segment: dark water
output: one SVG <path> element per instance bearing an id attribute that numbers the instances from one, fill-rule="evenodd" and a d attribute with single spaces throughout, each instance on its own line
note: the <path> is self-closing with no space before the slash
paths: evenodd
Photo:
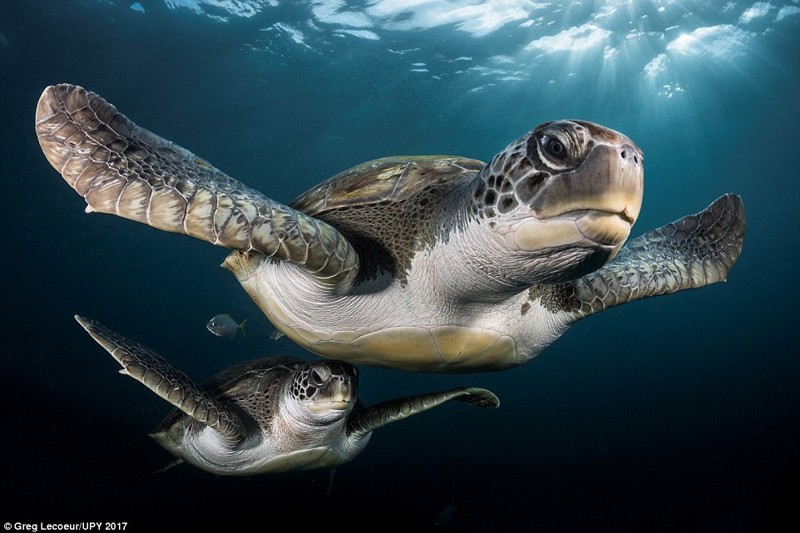
<path id="1" fill-rule="evenodd" d="M 800 179 L 800 16 L 748 30 L 757 35 L 737 58 L 723 60 L 707 54 L 672 65 L 680 90 L 671 99 L 639 73 L 648 59 L 610 72 L 597 55 L 543 59 L 519 65 L 521 81 L 488 84 L 477 69 L 461 77 L 453 63 L 434 76 L 432 66 L 443 57 L 492 57 L 504 54 L 500 38 L 440 30 L 388 31 L 379 40 L 332 38 L 308 51 L 259 28 L 303 15 L 295 4 L 227 23 L 143 1 L 144 14 L 128 8 L 129 2 L 4 0 L 0 8 L 0 172 L 3 188 L 3 344 L 0 369 L 3 416 L 0 521 L 26 523 L 105 520 L 129 522 L 128 531 L 149 531 L 153 525 L 235 524 L 246 518 L 295 520 L 301 532 L 333 522 L 374 531 L 387 525 L 462 531 L 771 531 L 781 516 L 799 526 L 797 500 L 788 496 L 800 486 L 800 362 L 793 354 L 800 342 L 797 324 Z M 119 376 L 116 364 L 73 322 L 74 313 L 92 317 L 152 347 L 199 381 L 243 358 L 283 354 L 311 357 L 286 339 L 270 340 L 271 327 L 231 276 L 217 266 L 226 254 L 222 249 L 109 216 L 83 214 L 83 203 L 44 160 L 33 131 L 34 104 L 45 85 L 72 82 L 102 94 L 138 123 L 190 149 L 242 181 L 286 203 L 316 182 L 361 161 L 391 154 L 454 153 L 486 160 L 510 141 L 544 120 L 575 116 L 604 123 L 631 136 L 646 153 L 646 194 L 634 235 L 701 209 L 725 191 L 743 195 L 749 225 L 744 251 L 726 283 L 617 308 L 579 323 L 535 360 L 516 370 L 463 376 L 414 374 L 363 368 L 361 398 L 366 402 L 464 384 L 491 387 L 504 402 L 498 410 L 480 412 L 455 404 L 377 431 L 362 456 L 337 470 L 331 486 L 327 471 L 225 479 L 184 466 L 154 474 L 169 456 L 147 436 L 169 407 L 134 381 Z M 222 311 L 248 321 L 248 335 L 228 341 L 205 331 L 206 320 Z M 430 73 L 411 72 L 411 62 L 426 62 Z M 414 57 L 388 52 L 417 48 Z"/>

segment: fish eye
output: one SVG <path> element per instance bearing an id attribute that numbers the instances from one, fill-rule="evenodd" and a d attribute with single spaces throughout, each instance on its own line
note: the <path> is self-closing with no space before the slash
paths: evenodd
<path id="1" fill-rule="evenodd" d="M 564 144 L 557 138 L 553 136 L 545 135 L 542 139 L 542 146 L 547 153 L 556 159 L 562 161 L 567 158 L 567 150 Z"/>

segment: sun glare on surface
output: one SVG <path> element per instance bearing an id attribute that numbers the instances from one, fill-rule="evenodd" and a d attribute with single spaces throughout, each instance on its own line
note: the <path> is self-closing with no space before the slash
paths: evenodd
<path id="1" fill-rule="evenodd" d="M 594 105 L 624 95 L 632 105 L 646 101 L 648 113 L 660 107 L 667 113 L 681 102 L 688 106 L 707 77 L 732 72 L 746 76 L 759 41 L 774 31 L 791 32 L 800 20 L 800 8 L 795 1 L 772 2 L 758 1 L 716 3 L 698 0 L 612 0 L 585 2 L 552 2 L 529 0 L 318 0 L 162 0 L 167 7 L 229 23 L 249 18 L 248 28 L 260 26 L 254 36 L 242 36 L 247 50 L 275 59 L 315 57 L 336 67 L 347 68 L 347 61 L 368 57 L 386 69 L 385 83 L 425 82 L 460 91 L 460 97 L 532 93 L 556 100 L 566 94 Z"/>

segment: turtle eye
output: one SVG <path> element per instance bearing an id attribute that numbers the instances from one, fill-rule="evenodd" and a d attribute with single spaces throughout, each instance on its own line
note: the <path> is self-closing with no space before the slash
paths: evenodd
<path id="1" fill-rule="evenodd" d="M 542 139 L 542 144 L 546 153 L 558 160 L 562 161 L 567 158 L 567 150 L 564 144 L 556 137 L 545 135 Z"/>
<path id="2" fill-rule="evenodd" d="M 309 384 L 314 387 L 318 388 L 324 386 L 327 380 L 327 376 L 322 373 L 319 369 L 313 368 L 309 373 Z"/>

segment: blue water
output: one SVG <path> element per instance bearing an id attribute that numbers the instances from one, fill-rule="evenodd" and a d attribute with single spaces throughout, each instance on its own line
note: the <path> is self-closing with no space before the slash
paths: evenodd
<path id="1" fill-rule="evenodd" d="M 403 10 L 398 2 L 227 2 L 161 1 L 37 0 L 4 0 L 0 5 L 0 170 L 3 193 L 3 344 L 0 368 L 3 420 L 0 520 L 12 522 L 127 521 L 131 531 L 147 531 L 154 524 L 234 523 L 245 517 L 298 519 L 300 529 L 333 522 L 375 531 L 385 525 L 467 531 L 768 531 L 784 515 L 800 525 L 790 492 L 800 486 L 800 361 L 793 354 L 800 342 L 797 326 L 800 180 L 800 11 L 796 2 L 749 3 L 637 2 L 537 8 L 527 2 L 481 3 L 442 0 Z M 363 368 L 360 395 L 366 403 L 457 385 L 488 386 L 502 399 L 501 408 L 484 412 L 453 404 L 377 431 L 362 456 L 338 469 L 331 485 L 327 471 L 243 478 L 220 478 L 183 465 L 156 475 L 169 455 L 147 436 L 169 407 L 138 384 L 117 374 L 117 365 L 74 323 L 73 314 L 89 316 L 152 347 L 198 382 L 241 359 L 284 354 L 313 358 L 286 339 L 271 340 L 271 326 L 221 264 L 226 250 L 113 217 L 83 213 L 84 203 L 43 159 L 32 127 L 36 101 L 44 86 L 61 82 L 77 83 L 104 96 L 137 123 L 193 151 L 250 186 L 286 203 L 321 180 L 363 160 L 397 154 L 456 154 L 485 160 L 541 121 L 582 117 L 629 134 L 646 153 L 645 198 L 634 235 L 703 208 L 721 194 L 732 191 L 743 196 L 749 224 L 743 253 L 726 283 L 622 306 L 578 323 L 537 358 L 514 371 L 465 375 L 432 375 Z M 230 340 L 211 336 L 204 324 L 219 312 L 247 320 L 247 336 Z"/>

